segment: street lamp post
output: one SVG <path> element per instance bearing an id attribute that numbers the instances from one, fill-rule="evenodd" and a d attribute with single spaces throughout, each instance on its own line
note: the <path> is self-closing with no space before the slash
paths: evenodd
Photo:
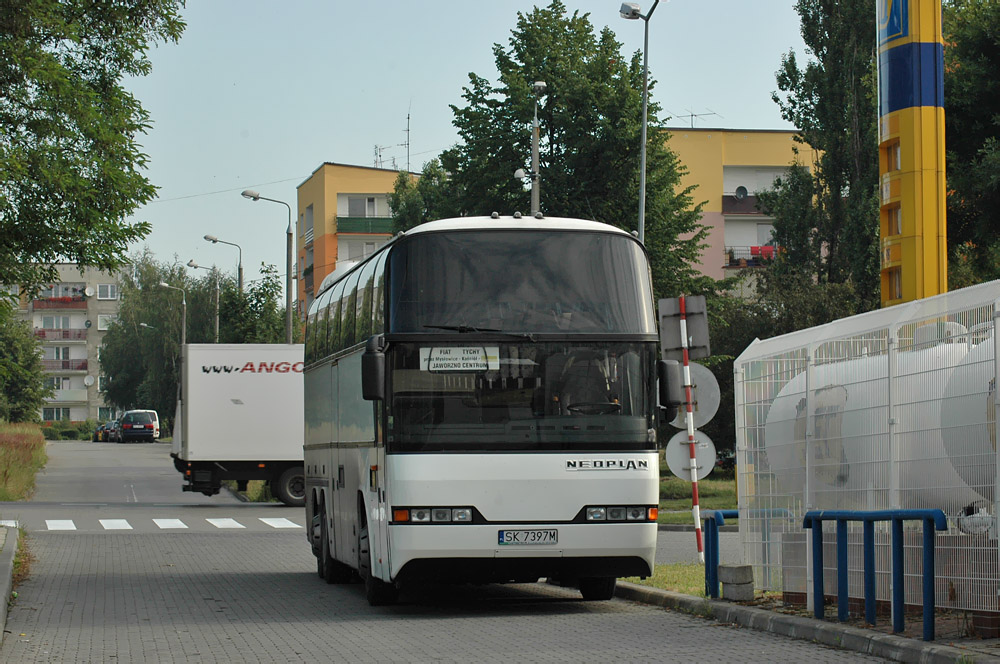
<path id="1" fill-rule="evenodd" d="M 186 343 L 186 291 L 179 287 L 175 287 L 170 285 L 165 282 L 161 282 L 159 286 L 166 288 L 179 291 L 182 293 L 182 312 L 181 335 L 181 353 L 183 354 Z"/>
<path id="2" fill-rule="evenodd" d="M 208 270 L 214 274 L 215 278 L 216 309 L 215 316 L 215 344 L 219 343 L 220 302 L 220 284 L 218 269 L 205 267 L 200 265 L 192 259 L 186 264 L 192 268 Z"/>
<path id="3" fill-rule="evenodd" d="M 238 244 L 222 240 L 212 235 L 205 235 L 204 239 L 212 243 L 220 243 L 236 247 L 239 251 L 238 278 L 238 289 L 242 294 L 244 281 L 244 275 L 242 263 L 242 249 Z"/>
<path id="4" fill-rule="evenodd" d="M 648 49 L 649 21 L 660 0 L 654 0 L 652 7 L 647 14 L 643 15 L 638 4 L 631 2 L 623 3 L 620 8 L 620 17 L 631 20 L 642 19 L 644 23 L 643 74 L 643 91 L 641 137 L 639 212 L 638 217 L 638 240 L 644 245 L 645 186 L 646 182 L 647 111 L 648 103 Z"/>
<path id="5" fill-rule="evenodd" d="M 244 190 L 241 194 L 243 197 L 254 201 L 263 200 L 283 205 L 288 209 L 288 224 L 286 232 L 287 240 L 286 245 L 286 344 L 292 344 L 292 305 L 291 280 L 293 257 L 292 212 L 290 205 L 282 201 L 265 197 L 253 190 Z"/>

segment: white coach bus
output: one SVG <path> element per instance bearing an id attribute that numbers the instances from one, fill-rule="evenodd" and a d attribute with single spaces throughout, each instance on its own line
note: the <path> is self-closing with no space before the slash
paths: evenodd
<path id="1" fill-rule="evenodd" d="M 318 575 L 334 584 L 361 577 L 372 605 L 395 602 L 399 588 L 413 582 L 533 582 L 542 577 L 578 587 L 585 599 L 610 599 L 618 576 L 650 576 L 654 563 L 659 479 L 655 426 L 668 389 L 657 395 L 657 375 L 666 376 L 666 364 L 657 361 L 658 338 L 646 251 L 632 235 L 602 223 L 569 219 L 526 219 L 495 216 L 432 221 L 398 236 L 369 258 L 339 269 L 325 280 L 308 314 L 305 356 L 305 454 L 307 535 L 317 560 Z"/>

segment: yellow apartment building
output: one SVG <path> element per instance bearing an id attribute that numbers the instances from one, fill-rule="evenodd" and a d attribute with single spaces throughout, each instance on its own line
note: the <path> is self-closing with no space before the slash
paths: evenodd
<path id="1" fill-rule="evenodd" d="M 761 260 L 773 255 L 772 219 L 756 210 L 756 193 L 770 188 L 774 180 L 795 162 L 811 167 L 815 160 L 812 148 L 793 141 L 796 131 L 782 130 L 699 129 L 678 127 L 665 129 L 671 134 L 666 142 L 689 172 L 682 177 L 682 186 L 697 185 L 692 195 L 695 203 L 705 201 L 701 222 L 709 228 L 706 248 L 702 255 L 699 270 L 705 275 L 718 279 L 728 276 L 727 272 L 759 264 Z"/>
<path id="2" fill-rule="evenodd" d="M 390 239 L 392 218 L 389 208 L 389 197 L 399 171 L 327 162 L 317 168 L 297 189 L 298 222 L 296 232 L 297 244 L 297 298 L 299 315 L 304 316 L 324 278 L 335 269 L 339 261 L 357 260 L 372 253 Z"/>

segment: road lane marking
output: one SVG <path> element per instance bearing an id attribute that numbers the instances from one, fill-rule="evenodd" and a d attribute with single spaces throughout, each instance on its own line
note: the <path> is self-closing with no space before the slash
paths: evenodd
<path id="1" fill-rule="evenodd" d="M 241 529 L 246 527 L 245 526 L 231 518 L 208 518 L 206 521 L 217 528 L 237 528 Z"/>
<path id="2" fill-rule="evenodd" d="M 132 526 L 124 519 L 99 519 L 100 523 L 105 530 L 132 530 Z"/>
<path id="3" fill-rule="evenodd" d="M 15 520 L 0 520 L 0 527 L 18 528 L 18 522 Z"/>
<path id="4" fill-rule="evenodd" d="M 189 527 L 179 519 L 153 519 L 153 522 L 161 529 L 186 529 Z"/>
<path id="5" fill-rule="evenodd" d="M 274 528 L 299 528 L 303 527 L 285 518 L 259 518 L 260 521 Z"/>
<path id="6" fill-rule="evenodd" d="M 48 530 L 52 531 L 57 530 L 77 530 L 73 520 L 46 520 L 45 522 Z"/>

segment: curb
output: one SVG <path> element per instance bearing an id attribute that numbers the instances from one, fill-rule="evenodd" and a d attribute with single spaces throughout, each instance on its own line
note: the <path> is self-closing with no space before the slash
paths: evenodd
<path id="1" fill-rule="evenodd" d="M 2 631 L 6 624 L 7 613 L 11 597 L 13 582 L 13 570 L 18 542 L 18 528 L 3 527 L 5 532 L 2 545 L 0 549 L 0 642 L 2 642 Z"/>
<path id="2" fill-rule="evenodd" d="M 898 636 L 872 632 L 854 627 L 807 618 L 782 614 L 733 603 L 696 597 L 634 584 L 618 580 L 615 597 L 671 609 L 753 629 L 818 643 L 896 661 L 936 664 L 956 662 L 995 661 L 991 657 L 953 646 L 939 645 Z"/>

